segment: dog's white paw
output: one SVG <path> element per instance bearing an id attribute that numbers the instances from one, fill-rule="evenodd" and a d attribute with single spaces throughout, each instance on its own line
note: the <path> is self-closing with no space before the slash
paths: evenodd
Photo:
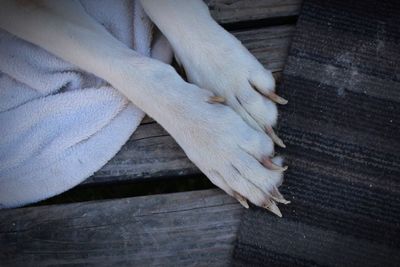
<path id="1" fill-rule="evenodd" d="M 151 59 L 143 58 L 140 67 L 146 67 L 146 71 L 136 73 L 128 67 L 123 68 L 125 75 L 117 80 L 117 88 L 126 88 L 124 93 L 134 99 L 136 104 L 159 122 L 174 138 L 197 167 L 216 185 L 235 198 L 246 207 L 248 200 L 254 204 L 265 208 L 280 216 L 282 216 L 275 202 L 287 203 L 278 190 L 282 180 L 282 174 L 285 168 L 281 166 L 281 159 L 273 158 L 274 150 L 273 141 L 264 132 L 258 131 L 250 126 L 232 109 L 226 105 L 211 101 L 213 93 L 197 86 L 183 81 L 171 67 Z M 128 88 L 143 88 L 143 94 L 136 94 Z M 138 63 L 134 67 L 138 67 Z"/>
<path id="2" fill-rule="evenodd" d="M 279 145 L 284 146 L 282 141 L 275 135 L 272 129 L 277 119 L 277 109 L 274 102 L 283 104 L 287 101 L 274 94 L 275 82 L 271 73 L 263 68 L 261 64 L 252 56 L 238 40 L 213 21 L 204 2 L 198 1 L 141 1 L 148 15 L 170 42 L 178 61 L 184 68 L 190 82 L 198 86 L 178 82 L 174 83 L 166 79 L 160 80 L 160 75 L 155 76 L 150 80 L 158 80 L 157 86 L 164 86 L 163 99 L 156 101 L 152 99 L 153 105 L 159 106 L 159 111 L 155 110 L 153 117 L 167 129 L 184 150 L 188 156 L 212 182 L 237 199 L 246 207 L 248 200 L 258 206 L 264 207 L 281 216 L 275 202 L 287 203 L 277 189 L 281 182 L 284 168 L 280 167 L 281 159 L 272 157 L 274 145 L 272 139 Z M 158 94 L 149 94 L 153 98 Z M 163 103 L 169 103 L 164 109 Z"/>
<path id="3" fill-rule="evenodd" d="M 244 207 L 248 207 L 247 200 L 258 206 L 266 208 L 277 215 L 282 216 L 275 202 L 288 203 L 282 196 L 277 189 L 281 184 L 283 172 L 287 167 L 281 167 L 282 160 L 278 158 L 272 158 L 274 147 L 272 140 L 263 133 L 253 129 L 246 123 L 231 109 L 224 105 L 216 103 L 203 108 L 197 119 L 190 126 L 190 130 L 185 137 L 187 144 L 181 144 L 182 140 L 178 141 L 184 149 L 188 156 L 207 176 L 213 183 L 238 200 Z"/>
<path id="4" fill-rule="evenodd" d="M 174 85 L 170 84 L 175 88 L 184 87 L 185 97 L 178 99 L 179 103 L 172 105 L 173 109 L 164 112 L 163 118 L 173 113 L 171 119 L 160 120 L 192 161 L 213 183 L 230 195 L 236 198 L 243 206 L 248 207 L 247 200 L 256 205 L 267 209 L 279 216 L 282 216 L 275 202 L 288 203 L 282 196 L 277 189 L 281 185 L 283 172 L 287 167 L 281 167 L 282 161 L 279 157 L 273 158 L 274 150 L 273 141 L 264 133 L 256 130 L 249 126 L 237 113 L 227 106 L 219 103 L 211 103 L 207 101 L 213 94 L 207 90 L 201 89 L 194 85 L 179 82 Z"/>
<path id="5" fill-rule="evenodd" d="M 194 47 L 188 53 L 183 49 L 176 51 L 178 60 L 182 62 L 189 81 L 201 87 L 214 92 L 217 97 L 210 100 L 216 102 L 221 102 L 223 101 L 237 112 L 249 125 L 258 130 L 267 132 L 277 145 L 283 147 L 285 146 L 281 139 L 275 134 L 272 127 L 276 124 L 277 118 L 277 109 L 275 103 L 286 104 L 286 100 L 278 96 L 274 93 L 275 89 L 275 81 L 271 72 L 265 69 L 251 53 L 232 35 L 221 29 L 217 34 L 209 35 L 207 39 L 202 40 Z"/>

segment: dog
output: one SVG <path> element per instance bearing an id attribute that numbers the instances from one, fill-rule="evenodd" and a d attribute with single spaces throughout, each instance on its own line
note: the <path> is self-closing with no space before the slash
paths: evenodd
<path id="1" fill-rule="evenodd" d="M 154 119 L 165 128 L 182 148 L 190 160 L 217 186 L 236 199 L 245 207 L 249 207 L 247 201 L 264 208 L 281 217 L 282 215 L 276 203 L 289 203 L 280 193 L 278 189 L 282 182 L 283 173 L 288 167 L 282 167 L 282 159 L 274 156 L 274 144 L 285 147 L 284 143 L 276 134 L 273 129 L 276 123 L 278 114 L 276 104 L 287 104 L 286 100 L 274 93 L 275 81 L 270 70 L 265 69 L 257 60 L 234 36 L 227 32 L 213 20 L 206 5 L 200 0 L 141 0 L 140 4 L 147 15 L 158 28 L 171 46 L 177 61 L 185 70 L 188 82 L 182 79 L 173 67 L 158 60 L 143 56 L 116 39 L 99 23 L 86 13 L 79 1 L 54 1 L 50 0 L 18 1 L 6 0 L 1 2 L 0 17 L 0 27 L 19 37 L 43 48 L 51 53 L 108 82 L 134 104 Z"/>

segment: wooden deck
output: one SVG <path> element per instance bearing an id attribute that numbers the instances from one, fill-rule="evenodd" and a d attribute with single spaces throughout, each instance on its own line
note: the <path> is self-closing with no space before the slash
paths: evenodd
<path id="1" fill-rule="evenodd" d="M 57 204 L 0 211 L 0 266 L 52 266 L 56 265 L 95 266 L 229 266 L 233 246 L 242 211 L 241 206 L 234 200 L 217 189 L 208 189 L 175 193 L 130 197 L 65 204 Z M 240 0 L 208 0 L 207 4 L 216 20 L 233 33 L 258 59 L 278 77 L 283 67 L 294 28 L 294 23 L 302 2 L 298 0 L 266 0 L 262 1 Z M 152 119 L 146 118 L 127 143 L 115 157 L 99 171 L 79 187 L 96 189 L 100 185 L 117 184 L 154 182 L 154 178 L 165 180 L 175 177 L 181 177 L 182 181 L 191 175 L 199 174 L 199 170 L 188 160 L 183 152 L 171 137 Z"/>
<path id="2" fill-rule="evenodd" d="M 200 264 L 204 266 L 228 265 L 236 230 L 240 219 L 241 208 L 235 200 L 215 190 L 180 193 L 92 202 L 77 203 L 66 205 L 56 205 L 14 210 L 2 211 L 0 217 L 1 266 L 42 266 L 68 264 L 73 265 L 86 265 L 158 266 L 187 266 Z"/>

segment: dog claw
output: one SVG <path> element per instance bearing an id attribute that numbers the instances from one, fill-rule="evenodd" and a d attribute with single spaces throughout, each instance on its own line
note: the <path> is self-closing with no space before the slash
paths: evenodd
<path id="1" fill-rule="evenodd" d="M 274 171 L 278 171 L 283 172 L 287 170 L 288 168 L 288 166 L 280 167 L 282 166 L 277 165 L 274 163 L 272 161 L 269 157 L 265 157 L 262 161 L 263 165 L 267 168 Z"/>
<path id="2" fill-rule="evenodd" d="M 288 102 L 288 100 L 287 100 L 273 92 L 270 92 L 270 93 L 266 95 L 270 100 L 274 102 L 282 105 L 286 105 Z"/>
<path id="3" fill-rule="evenodd" d="M 239 193 L 235 192 L 234 195 L 235 199 L 239 201 L 238 202 L 245 208 L 248 209 L 249 207 L 249 206 L 246 199 L 241 195 Z"/>
<path id="4" fill-rule="evenodd" d="M 273 141 L 274 143 L 283 148 L 286 148 L 286 146 L 282 140 L 282 139 L 277 136 L 275 132 L 271 126 L 266 126 L 266 131 L 267 133 Z"/>
<path id="5" fill-rule="evenodd" d="M 273 213 L 279 217 L 282 217 L 282 214 L 278 207 L 274 201 L 270 201 L 265 205 L 262 207 L 268 210 Z"/>
<path id="6" fill-rule="evenodd" d="M 220 96 L 212 96 L 212 98 L 211 96 L 207 102 L 212 104 L 215 103 L 225 103 L 226 100 L 224 100 L 226 99 Z"/>
<path id="7" fill-rule="evenodd" d="M 291 203 L 291 202 L 285 199 L 276 187 L 274 187 L 271 193 L 272 197 L 272 199 L 279 203 L 285 204 L 286 205 Z"/>

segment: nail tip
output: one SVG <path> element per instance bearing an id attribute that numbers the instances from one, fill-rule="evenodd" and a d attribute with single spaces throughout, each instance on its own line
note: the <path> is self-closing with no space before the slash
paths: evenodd
<path id="1" fill-rule="evenodd" d="M 274 102 L 282 105 L 286 105 L 288 102 L 289 101 L 284 98 L 278 95 L 274 92 L 270 92 L 267 96 L 270 100 Z"/>
<path id="2" fill-rule="evenodd" d="M 273 197 L 273 198 L 276 202 L 281 203 L 285 205 L 287 205 L 291 203 L 292 202 L 285 199 L 282 197 L 281 198 Z"/>
<path id="3" fill-rule="evenodd" d="M 282 142 L 279 144 L 277 145 L 280 146 L 282 148 L 286 148 L 286 145 Z"/>
<path id="4" fill-rule="evenodd" d="M 278 216 L 278 217 L 282 217 L 282 214 L 280 210 L 274 201 L 271 201 L 269 205 L 267 206 L 265 206 L 263 207 L 272 213 Z"/>
<path id="5" fill-rule="evenodd" d="M 239 194 L 240 193 L 234 192 L 233 196 L 244 208 L 248 209 L 249 207 L 247 200 L 241 195 Z"/>
<path id="6" fill-rule="evenodd" d="M 283 141 L 275 132 L 271 126 L 266 126 L 265 129 L 267 133 L 274 143 L 280 147 L 285 148 L 286 148 L 286 146 Z"/>
<path id="7" fill-rule="evenodd" d="M 242 201 L 244 202 L 240 201 L 239 201 L 242 206 L 246 209 L 249 209 L 249 205 L 248 205 L 247 201 Z"/>
<path id="8" fill-rule="evenodd" d="M 277 212 L 273 212 L 274 214 L 281 218 L 283 217 L 283 216 L 279 209 L 278 210 Z"/>

